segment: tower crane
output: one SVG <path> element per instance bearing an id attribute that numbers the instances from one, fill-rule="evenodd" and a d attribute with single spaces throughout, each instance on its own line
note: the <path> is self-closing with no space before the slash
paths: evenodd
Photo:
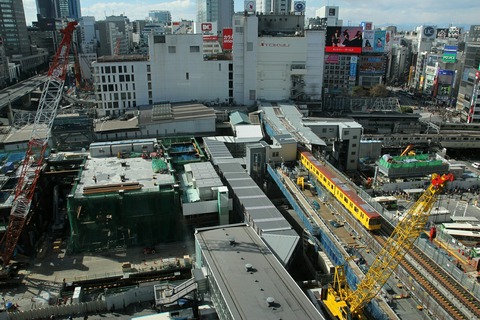
<path id="1" fill-rule="evenodd" d="M 326 296 L 323 303 L 333 316 L 337 317 L 341 320 L 347 320 L 360 317 L 365 306 L 375 297 L 382 287 L 387 281 L 403 258 L 424 229 L 431 211 L 439 195 L 448 181 L 453 181 L 453 174 L 439 175 L 433 174 L 431 184 L 407 212 L 403 220 L 399 221 L 393 232 L 380 252 L 376 257 L 362 281 L 358 285 L 356 290 L 351 290 L 348 286 L 343 266 L 336 266 L 333 285 L 328 288 Z"/>
<path id="2" fill-rule="evenodd" d="M 28 143 L 27 149 L 15 190 L 14 197 L 10 214 L 8 228 L 1 241 L 4 248 L 2 256 L 4 266 L 8 265 L 11 259 L 20 236 L 26 223 L 29 219 L 29 213 L 36 186 L 40 173 L 52 127 L 62 95 L 64 85 L 73 33 L 78 22 L 74 21 L 68 23 L 67 27 L 61 31 L 63 34 L 63 38 L 57 50 L 49 69 L 47 79 L 42 92 L 37 112 L 36 113 L 31 136 Z"/>

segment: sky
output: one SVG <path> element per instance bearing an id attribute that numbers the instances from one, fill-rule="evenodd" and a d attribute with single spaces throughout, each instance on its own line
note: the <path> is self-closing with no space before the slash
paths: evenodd
<path id="1" fill-rule="evenodd" d="M 345 25 L 358 25 L 362 21 L 371 21 L 376 26 L 394 25 L 407 26 L 434 25 L 445 27 L 449 25 L 465 25 L 480 24 L 480 1 L 474 0 L 408 0 L 396 1 L 374 0 L 352 0 L 334 1 L 306 0 L 306 17 L 315 17 L 315 11 L 324 5 L 339 6 L 339 18 L 343 20 Z M 118 15 L 122 14 L 128 17 L 131 21 L 145 19 L 150 10 L 169 10 L 172 16 L 172 20 L 177 21 L 183 19 L 196 20 L 196 0 L 80 0 L 82 16 L 93 16 L 98 20 L 104 20 L 105 16 Z M 31 21 L 36 21 L 36 7 L 35 0 L 23 0 L 27 25 L 31 25 Z M 243 11 L 244 0 L 235 0 L 235 11 Z"/>

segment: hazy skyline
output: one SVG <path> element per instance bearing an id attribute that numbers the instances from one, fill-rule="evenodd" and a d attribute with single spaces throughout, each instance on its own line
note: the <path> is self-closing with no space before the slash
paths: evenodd
<path id="1" fill-rule="evenodd" d="M 343 20 L 344 25 L 357 25 L 362 21 L 370 21 L 377 25 L 435 25 L 442 27 L 450 25 L 465 25 L 480 24 L 480 19 L 477 14 L 480 10 L 480 2 L 468 0 L 447 1 L 443 0 L 438 1 L 430 0 L 419 1 L 415 0 L 405 0 L 396 4 L 382 0 L 346 0 L 342 1 L 306 1 L 306 17 L 315 17 L 315 11 L 324 5 L 339 6 L 339 18 Z M 104 20 L 106 16 L 125 14 L 131 21 L 146 19 L 150 10 L 170 10 L 174 22 L 183 19 L 196 20 L 197 0 L 143 0 L 125 1 L 105 0 L 101 1 L 93 0 L 81 0 L 82 16 L 93 16 L 98 20 Z M 27 25 L 31 25 L 32 21 L 36 21 L 37 10 L 35 0 L 24 0 L 24 5 Z M 243 10 L 244 1 L 235 0 L 235 12 Z"/>

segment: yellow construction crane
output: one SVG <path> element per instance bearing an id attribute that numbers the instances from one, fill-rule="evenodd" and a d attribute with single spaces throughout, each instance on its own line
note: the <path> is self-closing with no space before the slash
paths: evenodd
<path id="1" fill-rule="evenodd" d="M 334 282 L 328 289 L 326 297 L 324 297 L 323 302 L 326 307 L 333 316 L 337 317 L 341 320 L 348 320 L 357 318 L 361 318 L 364 306 L 370 302 L 377 294 L 393 273 L 395 269 L 419 236 L 423 232 L 431 210 L 434 206 L 437 198 L 448 181 L 453 181 L 453 175 L 449 174 L 440 176 L 435 173 L 432 177 L 431 184 L 407 212 L 403 220 L 399 221 L 393 232 L 371 266 L 363 279 L 358 285 L 355 291 L 351 290 L 348 286 L 343 266 L 337 266 L 335 271 Z"/>

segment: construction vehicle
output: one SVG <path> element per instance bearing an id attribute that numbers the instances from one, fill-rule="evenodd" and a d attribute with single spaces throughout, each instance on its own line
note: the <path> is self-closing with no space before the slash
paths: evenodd
<path id="1" fill-rule="evenodd" d="M 78 22 L 74 21 L 68 23 L 67 27 L 61 31 L 63 34 L 63 38 L 57 50 L 49 69 L 46 82 L 43 89 L 38 108 L 32 128 L 32 132 L 27 147 L 27 149 L 15 190 L 14 197 L 10 214 L 8 227 L 1 241 L 4 250 L 2 254 L 4 268 L 9 264 L 25 225 L 26 225 L 31 217 L 29 214 L 38 179 L 41 171 L 54 119 L 56 115 L 63 91 L 73 33 Z"/>
<path id="2" fill-rule="evenodd" d="M 344 267 L 338 265 L 335 269 L 334 279 L 333 283 L 327 290 L 326 294 L 322 299 L 325 306 L 332 316 L 336 317 L 341 320 L 348 320 L 358 318 L 362 318 L 363 309 L 377 294 L 385 284 L 403 258 L 419 236 L 424 231 L 430 212 L 434 206 L 438 196 L 442 191 L 447 182 L 453 181 L 453 174 L 440 175 L 434 174 L 430 185 L 421 196 L 406 213 L 404 219 L 399 222 L 384 246 L 376 257 L 365 276 L 354 291 L 350 289 L 347 283 Z"/>
<path id="3" fill-rule="evenodd" d="M 405 155 L 413 156 L 415 155 L 415 151 L 411 149 L 415 148 L 413 144 L 409 144 L 403 151 L 400 155 L 401 156 L 407 156 Z"/>
<path id="4" fill-rule="evenodd" d="M 74 46 L 74 66 L 76 83 L 76 87 L 79 92 L 93 92 L 93 86 L 90 80 L 89 82 L 81 66 L 80 61 L 80 54 L 79 54 L 76 46 Z"/>

